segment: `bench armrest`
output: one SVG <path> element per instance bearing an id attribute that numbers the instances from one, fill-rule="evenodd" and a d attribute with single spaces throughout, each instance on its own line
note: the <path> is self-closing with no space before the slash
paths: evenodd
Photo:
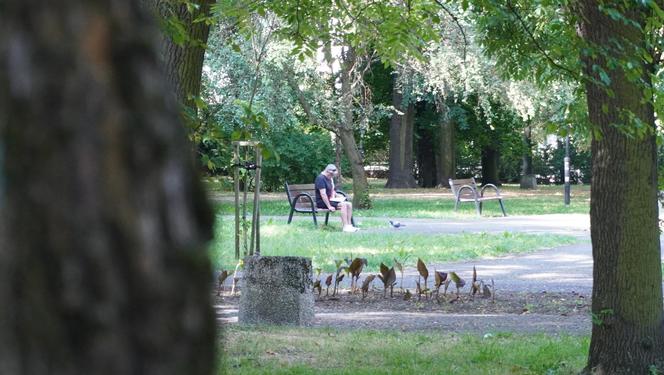
<path id="1" fill-rule="evenodd" d="M 464 185 L 460 187 L 459 187 L 457 191 L 456 196 L 457 199 L 462 196 L 463 191 L 465 190 L 469 190 L 472 194 L 474 198 L 477 198 L 477 192 L 475 188 L 469 185 Z"/>
<path id="2" fill-rule="evenodd" d="M 485 189 L 490 188 L 494 190 L 496 196 L 501 197 L 499 189 L 493 184 L 486 184 L 481 188 L 480 195 L 482 198 L 484 195 L 484 193 Z"/>
<path id="3" fill-rule="evenodd" d="M 310 194 L 305 193 L 301 193 L 297 195 L 296 195 L 291 202 L 290 201 L 292 207 L 295 208 L 296 202 L 301 198 L 305 198 L 305 200 L 308 200 L 311 205 L 311 209 L 314 213 L 315 212 L 317 211 L 315 206 L 314 201 Z"/>

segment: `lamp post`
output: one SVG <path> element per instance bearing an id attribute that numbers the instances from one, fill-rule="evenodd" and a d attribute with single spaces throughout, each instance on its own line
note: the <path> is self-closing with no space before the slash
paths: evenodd
<path id="1" fill-rule="evenodd" d="M 569 144 L 570 139 L 569 132 L 569 127 L 568 129 L 565 141 L 565 146 L 564 169 L 564 202 L 565 206 L 570 206 L 570 192 L 571 188 L 570 183 L 570 167 Z"/>

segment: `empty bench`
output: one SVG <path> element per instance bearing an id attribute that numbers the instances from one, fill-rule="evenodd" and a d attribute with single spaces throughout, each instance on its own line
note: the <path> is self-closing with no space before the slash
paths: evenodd
<path id="1" fill-rule="evenodd" d="M 457 210 L 459 203 L 466 202 L 474 202 L 476 207 L 477 214 L 481 215 L 483 202 L 493 200 L 498 200 L 503 216 L 507 216 L 503 204 L 499 189 L 494 184 L 487 184 L 478 190 L 474 177 L 469 179 L 449 179 L 449 183 L 455 198 L 455 211 Z M 486 189 L 489 189 L 489 195 L 485 195 Z"/>
<path id="2" fill-rule="evenodd" d="M 291 224 L 294 212 L 308 214 L 312 215 L 313 221 L 316 226 L 318 225 L 317 218 L 317 213 L 325 213 L 325 225 L 328 225 L 330 210 L 316 207 L 315 192 L 315 184 L 291 184 L 285 183 L 285 188 L 290 206 L 290 211 L 288 220 L 288 224 Z M 339 190 L 336 190 L 336 194 L 344 197 L 348 197 L 345 193 Z M 351 222 L 354 226 L 354 220 L 352 217 Z"/>

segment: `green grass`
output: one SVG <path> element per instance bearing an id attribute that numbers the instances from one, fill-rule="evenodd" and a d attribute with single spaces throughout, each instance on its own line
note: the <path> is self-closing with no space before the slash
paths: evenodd
<path id="1" fill-rule="evenodd" d="M 460 218 L 477 216 L 473 202 L 460 204 L 458 212 L 454 212 L 454 199 L 449 189 L 395 189 L 373 188 L 371 192 L 373 207 L 367 210 L 355 210 L 355 217 L 426 218 Z M 589 186 L 573 186 L 572 191 L 571 205 L 567 207 L 563 204 L 562 186 L 544 186 L 532 191 L 522 190 L 516 186 L 506 185 L 501 188 L 504 199 L 505 208 L 508 215 L 534 215 L 564 213 L 588 213 L 590 197 Z M 288 215 L 289 209 L 285 193 L 262 193 L 261 214 L 266 215 Z M 208 188 L 217 203 L 217 210 L 229 214 L 234 213 L 233 192 L 223 191 L 208 183 Z M 502 215 L 497 201 L 491 201 L 484 204 L 483 216 L 498 216 Z M 250 193 L 249 201 L 254 197 Z"/>
<path id="2" fill-rule="evenodd" d="M 516 233 L 489 234 L 485 233 L 435 234 L 418 234 L 401 231 L 382 231 L 378 232 L 362 231 L 351 235 L 341 232 L 337 219 L 329 227 L 313 228 L 310 220 L 298 220 L 287 226 L 284 220 L 275 220 L 269 219 L 261 223 L 261 251 L 262 255 L 281 256 L 302 256 L 311 257 L 314 267 L 321 267 L 325 271 L 335 270 L 334 260 L 349 257 L 366 257 L 368 261 L 367 271 L 376 271 L 381 262 L 391 264 L 394 257 L 402 259 L 407 256 L 409 260 L 405 265 L 412 266 L 418 257 L 423 259 L 427 264 L 504 255 L 510 253 L 521 253 L 579 242 L 577 237 L 561 235 L 540 235 Z M 216 268 L 232 269 L 235 264 L 234 254 L 233 217 L 218 215 L 215 239 L 211 246 L 211 258 Z M 366 229 L 379 226 L 386 227 L 385 220 L 364 219 L 361 226 Z"/>
<path id="3" fill-rule="evenodd" d="M 396 198 L 388 197 L 374 197 L 372 210 L 354 210 L 354 216 L 359 218 L 366 217 L 405 218 L 462 218 L 476 217 L 475 204 L 469 203 L 460 204 L 458 212 L 454 212 L 454 202 L 451 197 L 439 197 Z M 573 200 L 568 208 L 562 202 L 562 197 L 545 196 L 543 197 L 516 197 L 503 199 L 507 215 L 534 215 L 564 213 L 589 213 L 588 201 Z M 261 204 L 261 214 L 287 216 L 290 208 L 285 198 L 281 200 L 264 200 Z M 502 216 L 498 202 L 491 201 L 484 204 L 482 217 L 497 216 Z M 235 206 L 230 202 L 217 203 L 217 210 L 227 214 L 232 214 Z"/>
<path id="4" fill-rule="evenodd" d="M 490 374 L 544 374 L 557 375 L 578 373 L 585 365 L 589 344 L 588 337 L 564 336 L 529 335 L 501 333 L 483 336 L 447 334 L 442 332 L 424 333 L 413 332 L 385 331 L 317 329 L 231 326 L 227 328 L 224 340 L 225 355 L 222 356 L 220 373 L 239 374 Z"/>

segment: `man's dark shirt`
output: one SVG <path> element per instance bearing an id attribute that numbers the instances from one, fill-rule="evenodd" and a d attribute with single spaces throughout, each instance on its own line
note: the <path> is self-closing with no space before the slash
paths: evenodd
<path id="1" fill-rule="evenodd" d="M 322 174 L 319 174 L 315 180 L 315 190 L 316 206 L 319 208 L 327 208 L 327 207 L 320 194 L 320 189 L 326 189 L 326 194 L 329 200 L 332 195 L 333 191 L 332 182 L 328 179 Z M 330 202 L 331 204 L 334 202 Z"/>

